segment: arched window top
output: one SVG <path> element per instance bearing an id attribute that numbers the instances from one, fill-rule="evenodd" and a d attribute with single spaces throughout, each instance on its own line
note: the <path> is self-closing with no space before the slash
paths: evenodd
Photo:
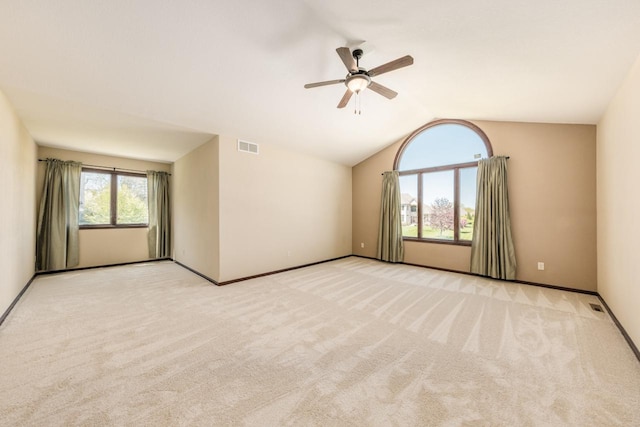
<path id="1" fill-rule="evenodd" d="M 396 157 L 394 169 L 400 171 L 407 171 L 427 169 L 435 167 L 459 165 L 476 162 L 480 159 L 492 156 L 492 150 L 488 138 L 481 129 L 469 122 L 461 120 L 444 119 L 432 122 L 418 129 L 407 138 L 401 147 Z"/>

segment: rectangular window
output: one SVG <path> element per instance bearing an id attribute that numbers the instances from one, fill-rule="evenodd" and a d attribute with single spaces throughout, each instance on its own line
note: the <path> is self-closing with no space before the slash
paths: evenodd
<path id="1" fill-rule="evenodd" d="M 146 175 L 86 169 L 81 172 L 80 197 L 79 222 L 81 228 L 124 227 L 146 227 L 148 223 L 147 182 Z"/>
<path id="2" fill-rule="evenodd" d="M 458 167 L 454 165 L 446 168 L 434 168 L 399 176 L 403 207 L 411 212 L 403 215 L 402 229 L 404 238 L 412 240 L 427 240 L 433 242 L 453 243 L 457 244 L 470 245 L 473 237 L 473 227 L 475 219 L 476 185 L 477 166 Z"/>

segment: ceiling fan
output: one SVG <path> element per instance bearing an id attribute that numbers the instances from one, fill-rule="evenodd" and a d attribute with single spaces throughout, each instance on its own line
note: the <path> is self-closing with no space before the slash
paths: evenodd
<path id="1" fill-rule="evenodd" d="M 363 54 L 363 49 L 355 49 L 352 53 L 348 47 L 340 47 L 335 49 L 349 72 L 344 79 L 334 80 L 305 84 L 304 88 L 312 88 L 316 87 L 343 83 L 347 86 L 347 90 L 337 106 L 337 108 L 344 108 L 347 104 L 354 93 L 358 94 L 363 90 L 367 88 L 389 99 L 395 98 L 398 93 L 388 88 L 373 81 L 371 78 L 413 64 L 413 58 L 409 55 L 397 59 L 369 70 L 359 66 L 359 61 Z"/>

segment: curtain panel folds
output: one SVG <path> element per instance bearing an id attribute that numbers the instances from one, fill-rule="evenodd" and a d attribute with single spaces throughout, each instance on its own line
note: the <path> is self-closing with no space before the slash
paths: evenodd
<path id="1" fill-rule="evenodd" d="M 501 156 L 495 156 L 488 159 L 483 159 L 478 162 L 477 183 L 477 194 L 471 256 L 471 272 L 477 274 L 494 278 L 508 280 L 515 280 L 516 274 L 516 262 L 514 245 L 512 239 L 507 185 L 507 157 Z"/>
<path id="2" fill-rule="evenodd" d="M 147 171 L 149 223 L 148 240 L 149 258 L 165 258 L 171 256 L 170 236 L 171 232 L 170 227 L 171 222 L 170 217 L 169 182 L 169 176 L 168 172 Z"/>
<path id="3" fill-rule="evenodd" d="M 81 163 L 54 159 L 46 159 L 46 166 L 43 190 L 40 203 L 37 227 L 36 256 L 36 271 L 43 271 L 61 270 L 77 266 L 79 262 L 78 234 L 79 230 L 79 207 Z"/>
<path id="4" fill-rule="evenodd" d="M 393 262 L 402 262 L 404 259 L 404 253 L 401 218 L 401 198 L 399 180 L 399 175 L 397 171 L 383 172 L 381 206 L 377 253 L 377 258 L 384 261 Z"/>

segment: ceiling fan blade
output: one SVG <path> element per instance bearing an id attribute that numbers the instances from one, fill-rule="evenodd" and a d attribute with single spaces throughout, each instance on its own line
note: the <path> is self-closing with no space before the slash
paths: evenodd
<path id="1" fill-rule="evenodd" d="M 403 57 L 374 68 L 368 71 L 369 76 L 373 77 L 378 75 L 392 71 L 400 68 L 408 66 L 413 64 L 414 59 L 409 55 Z"/>
<path id="2" fill-rule="evenodd" d="M 353 93 L 350 89 L 347 89 L 347 90 L 339 103 L 337 107 L 338 108 L 345 108 L 348 103 Z"/>
<path id="3" fill-rule="evenodd" d="M 338 80 L 333 80 L 320 82 L 305 84 L 304 87 L 307 88 L 313 88 L 323 86 L 336 84 L 345 82 L 345 79 L 340 79 Z"/>
<path id="4" fill-rule="evenodd" d="M 395 98 L 398 94 L 398 93 L 386 87 L 375 82 L 371 82 L 368 88 L 377 93 L 389 99 L 391 99 Z"/>
<path id="5" fill-rule="evenodd" d="M 350 72 L 354 72 L 359 71 L 355 60 L 349 48 L 345 47 L 340 47 L 336 49 L 336 50 L 342 61 L 346 67 Z"/>

